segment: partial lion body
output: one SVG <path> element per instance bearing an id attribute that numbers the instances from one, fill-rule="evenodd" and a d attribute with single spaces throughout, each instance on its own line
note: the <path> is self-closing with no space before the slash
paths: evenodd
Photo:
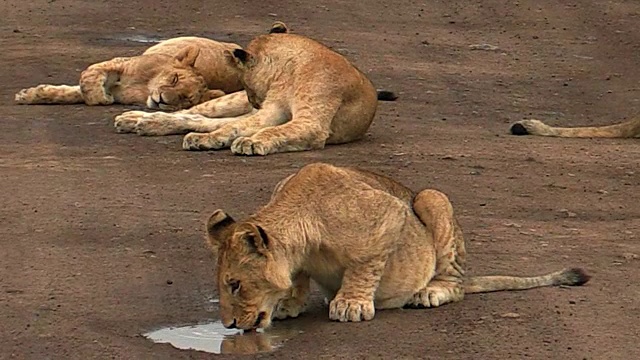
<path id="1" fill-rule="evenodd" d="M 227 60 L 236 66 L 246 91 L 224 96 L 184 111 L 171 114 L 159 113 L 128 112 L 116 117 L 115 126 L 119 132 L 136 132 L 142 135 L 153 135 L 186 134 L 182 148 L 189 150 L 203 150 L 229 148 L 236 154 L 253 155 L 266 155 L 271 153 L 322 149 L 327 144 L 339 144 L 358 140 L 364 136 L 375 116 L 378 100 L 392 100 L 396 97 L 391 93 L 377 91 L 369 79 L 343 56 L 307 37 L 288 33 L 285 24 L 275 23 L 271 33 L 254 38 L 244 50 L 236 50 L 228 52 Z"/>
<path id="2" fill-rule="evenodd" d="M 522 120 L 515 123 L 511 126 L 511 133 L 515 135 L 530 135 L 571 138 L 640 138 L 640 117 L 628 121 L 612 125 L 605 126 L 585 127 L 574 127 L 570 128 L 562 127 L 553 127 L 546 124 L 539 120 L 532 119 L 528 120 Z"/>
<path id="3" fill-rule="evenodd" d="M 43 85 L 21 90 L 15 97 L 16 102 L 23 104 L 65 104 L 84 103 L 88 105 L 129 104 L 144 105 L 150 108 L 173 110 L 183 109 L 221 96 L 227 93 L 242 90 L 239 74 L 224 58 L 224 51 L 241 48 L 237 44 L 219 42 L 205 38 L 193 37 L 181 37 L 166 40 L 147 49 L 142 55 L 130 57 L 119 57 L 91 65 L 82 72 L 78 85 Z"/>
<path id="4" fill-rule="evenodd" d="M 546 275 L 527 278 L 509 276 L 465 277 L 466 254 L 463 237 L 447 196 L 437 190 L 425 189 L 416 194 L 398 182 L 375 173 L 353 168 L 344 168 L 318 163 L 306 166 L 277 185 L 269 203 L 247 219 L 237 222 L 221 210 L 216 211 L 208 221 L 209 242 L 218 256 L 218 281 L 222 319 L 225 325 L 243 328 L 269 326 L 271 318 L 295 317 L 304 310 L 310 279 L 318 283 L 330 301 L 329 316 L 331 320 L 348 321 L 371 320 L 377 309 L 407 307 L 434 307 L 464 299 L 464 293 L 525 289 L 553 285 L 581 285 L 589 279 L 580 269 L 568 269 Z"/>

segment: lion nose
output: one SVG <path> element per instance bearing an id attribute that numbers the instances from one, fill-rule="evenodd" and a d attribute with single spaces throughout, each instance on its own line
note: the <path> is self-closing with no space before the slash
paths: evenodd
<path id="1" fill-rule="evenodd" d="M 233 319 L 233 322 L 231 324 L 227 325 L 225 323 L 225 328 L 232 329 L 236 329 L 237 327 L 236 319 Z"/>

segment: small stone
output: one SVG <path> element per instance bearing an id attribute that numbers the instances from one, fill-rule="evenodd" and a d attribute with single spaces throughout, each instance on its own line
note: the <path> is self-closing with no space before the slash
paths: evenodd
<path id="1" fill-rule="evenodd" d="M 173 283 L 173 281 L 172 280 L 168 280 L 165 282 L 169 285 L 172 285 Z"/>
<path id="2" fill-rule="evenodd" d="M 475 44 L 469 45 L 469 49 L 472 50 L 494 51 L 500 50 L 499 49 L 499 47 L 494 45 L 484 43 L 482 44 Z"/>
<path id="3" fill-rule="evenodd" d="M 559 212 L 565 216 L 567 218 L 574 218 L 578 215 L 576 213 L 572 212 L 567 209 L 559 209 L 558 212 Z"/>
<path id="4" fill-rule="evenodd" d="M 503 318 L 519 318 L 520 316 L 520 314 L 512 312 L 508 312 L 510 313 L 506 313 L 499 315 Z"/>

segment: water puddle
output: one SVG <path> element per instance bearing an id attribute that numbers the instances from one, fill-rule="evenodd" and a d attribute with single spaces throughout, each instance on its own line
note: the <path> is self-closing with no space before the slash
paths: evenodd
<path id="1" fill-rule="evenodd" d="M 144 43 L 151 44 L 158 43 L 164 40 L 166 40 L 158 37 L 141 35 L 131 35 L 133 36 L 129 36 L 118 38 L 121 40 L 131 42 Z"/>
<path id="2" fill-rule="evenodd" d="M 246 332 L 236 329 L 227 329 L 219 322 L 179 327 L 170 327 L 142 334 L 147 338 L 156 343 L 168 343 L 179 349 L 187 350 L 192 349 L 217 354 L 251 354 L 274 351 L 280 347 L 289 339 L 301 333 L 301 331 L 280 326 L 271 328 L 266 331 L 259 329 L 258 331 Z"/>
<path id="3" fill-rule="evenodd" d="M 91 43 L 95 43 L 111 45 L 126 43 L 133 45 L 136 44 L 142 44 L 153 45 L 165 40 L 167 39 L 156 36 L 138 35 L 122 35 L 124 36 L 106 37 L 95 38 L 88 41 Z"/>

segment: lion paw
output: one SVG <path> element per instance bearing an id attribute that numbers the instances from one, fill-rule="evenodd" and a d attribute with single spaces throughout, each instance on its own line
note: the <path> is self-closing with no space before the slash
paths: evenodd
<path id="1" fill-rule="evenodd" d="M 429 287 L 429 286 L 414 295 L 412 300 L 407 304 L 409 307 L 420 308 L 429 308 L 438 307 L 447 303 L 463 299 L 462 298 L 462 294 L 459 288 L 438 287 Z"/>
<path id="2" fill-rule="evenodd" d="M 141 111 L 127 111 L 122 114 L 115 117 L 114 122 L 114 126 L 118 133 L 131 133 L 136 131 L 136 126 L 142 117 L 148 113 Z"/>
<path id="3" fill-rule="evenodd" d="M 293 318 L 298 317 L 301 313 L 305 311 L 306 307 L 306 301 L 296 298 L 288 298 L 280 301 L 277 305 L 273 315 L 274 318 L 279 319 Z"/>
<path id="4" fill-rule="evenodd" d="M 16 94 L 14 98 L 15 102 L 19 104 L 28 104 L 33 102 L 34 98 L 35 88 L 26 88 L 28 89 L 23 89 L 21 90 L 17 93 Z"/>
<path id="5" fill-rule="evenodd" d="M 262 141 L 253 139 L 249 137 L 240 137 L 233 142 L 231 146 L 231 150 L 234 154 L 241 155 L 266 155 L 270 153 L 271 147 Z"/>
<path id="6" fill-rule="evenodd" d="M 182 148 L 185 150 L 189 150 L 193 151 L 202 150 L 216 150 L 221 149 L 227 146 L 227 141 L 223 138 L 219 136 L 214 135 L 207 133 L 190 133 L 184 136 Z"/>
<path id="7" fill-rule="evenodd" d="M 364 320 L 373 320 L 375 313 L 375 309 L 373 300 L 363 300 L 347 299 L 340 297 L 335 297 L 330 303 L 329 308 L 329 319 L 342 322 L 358 322 Z"/>
<path id="8" fill-rule="evenodd" d="M 34 87 L 26 88 L 21 90 L 15 95 L 14 100 L 19 104 L 36 104 L 41 103 L 46 96 L 48 92 L 51 92 L 51 86 L 43 84 Z"/>

